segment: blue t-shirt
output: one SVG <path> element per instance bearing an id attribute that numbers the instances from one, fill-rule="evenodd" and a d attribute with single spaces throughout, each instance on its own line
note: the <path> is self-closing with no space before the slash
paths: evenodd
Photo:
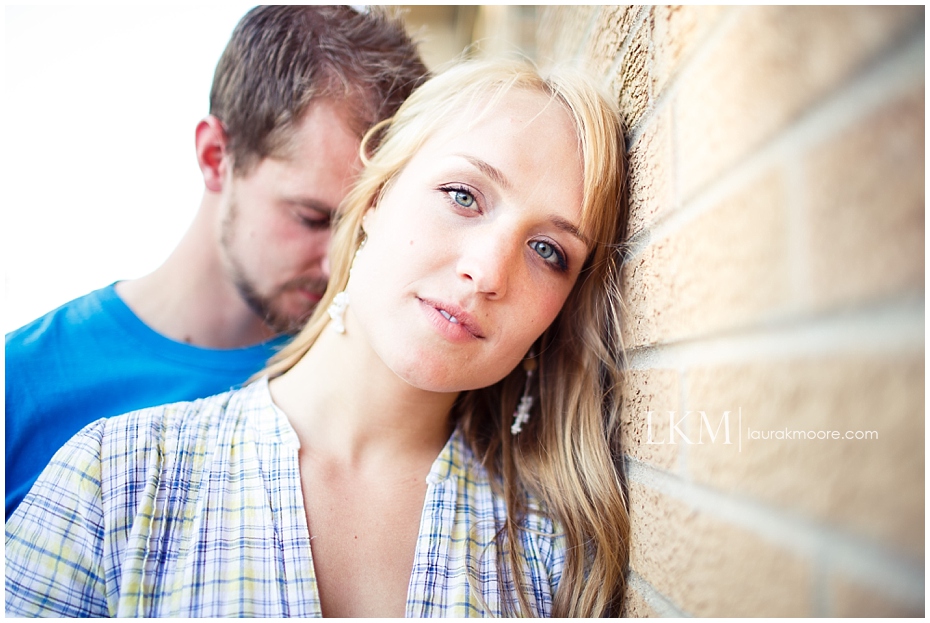
<path id="1" fill-rule="evenodd" d="M 283 336 L 249 348 L 222 350 L 197 347 L 168 339 L 145 325 L 116 294 L 115 283 L 77 299 L 6 335 L 6 390 L 5 417 L 6 451 L 5 502 L 7 519 L 26 494 L 56 451 L 84 426 L 96 420 L 147 407 L 210 396 L 239 386 L 262 367 L 287 340 Z"/>

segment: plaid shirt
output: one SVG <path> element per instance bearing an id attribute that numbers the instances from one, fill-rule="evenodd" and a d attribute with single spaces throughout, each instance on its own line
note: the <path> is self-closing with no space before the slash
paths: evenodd
<path id="1" fill-rule="evenodd" d="M 6 615 L 219 617 L 223 616 L 322 616 L 298 469 L 298 440 L 285 415 L 273 404 L 265 380 L 241 389 L 196 401 L 146 409 L 89 424 L 57 454 L 6 526 Z M 512 590 L 510 580 L 497 569 L 497 532 L 505 515 L 505 503 L 491 492 L 488 477 L 457 430 L 431 467 L 406 602 L 406 616 L 502 616 L 501 593 Z M 551 520 L 531 512 L 522 535 L 526 563 L 521 572 L 537 615 L 548 615 L 564 561 L 564 536 L 556 535 Z"/>

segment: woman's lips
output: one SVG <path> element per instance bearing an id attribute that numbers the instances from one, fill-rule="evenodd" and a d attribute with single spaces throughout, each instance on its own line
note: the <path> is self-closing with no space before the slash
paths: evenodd
<path id="1" fill-rule="evenodd" d="M 474 316 L 462 307 L 458 305 L 433 299 L 417 297 L 434 326 L 444 335 L 455 341 L 484 338 L 484 333 Z"/>

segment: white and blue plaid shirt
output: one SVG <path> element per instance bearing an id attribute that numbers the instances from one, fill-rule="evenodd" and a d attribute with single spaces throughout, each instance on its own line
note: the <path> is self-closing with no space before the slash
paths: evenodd
<path id="1" fill-rule="evenodd" d="M 145 409 L 90 424 L 59 451 L 6 526 L 6 615 L 11 616 L 279 617 L 322 616 L 299 475 L 298 440 L 285 415 L 273 404 L 265 380 L 238 390 L 196 401 Z M 487 474 L 456 430 L 431 468 L 406 603 L 407 617 L 501 616 L 503 594 L 513 587 L 498 570 L 497 533 L 505 516 L 504 501 L 492 493 Z M 564 539 L 546 516 L 531 512 L 521 532 L 525 558 L 522 578 L 537 616 L 548 616 L 564 562 Z"/>

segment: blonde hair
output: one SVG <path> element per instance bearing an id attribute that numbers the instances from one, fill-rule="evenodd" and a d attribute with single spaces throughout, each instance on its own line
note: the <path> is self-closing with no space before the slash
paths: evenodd
<path id="1" fill-rule="evenodd" d="M 537 408 L 519 436 L 511 435 L 512 414 L 524 387 L 525 371 L 519 366 L 494 386 L 461 393 L 451 413 L 476 455 L 482 460 L 507 502 L 508 517 L 501 532 L 510 544 L 499 563 L 510 578 L 521 577 L 520 526 L 529 495 L 535 495 L 565 533 L 567 551 L 565 567 L 553 602 L 553 616 L 603 616 L 620 614 L 628 555 L 629 520 L 622 478 L 619 422 L 622 345 L 620 334 L 619 245 L 624 238 L 627 219 L 625 193 L 626 165 L 622 126 L 615 108 L 587 80 L 570 73 L 543 78 L 532 66 L 522 62 L 466 61 L 427 81 L 407 99 L 394 117 L 372 128 L 363 141 L 363 153 L 372 138 L 381 138 L 376 151 L 364 157 L 366 165 L 355 188 L 347 198 L 333 235 L 330 257 L 331 277 L 326 293 L 305 328 L 270 364 L 265 373 L 273 378 L 291 368 L 311 346 L 329 321 L 326 311 L 336 294 L 346 288 L 351 262 L 362 240 L 362 218 L 425 141 L 440 127 L 472 107 L 487 113 L 511 88 L 541 92 L 568 112 L 576 129 L 584 170 L 581 230 L 592 244 L 590 254 L 560 314 L 535 344 L 538 383 L 534 383 Z M 532 614 L 523 586 L 515 596 L 505 596 L 506 607 L 514 613 Z"/>

